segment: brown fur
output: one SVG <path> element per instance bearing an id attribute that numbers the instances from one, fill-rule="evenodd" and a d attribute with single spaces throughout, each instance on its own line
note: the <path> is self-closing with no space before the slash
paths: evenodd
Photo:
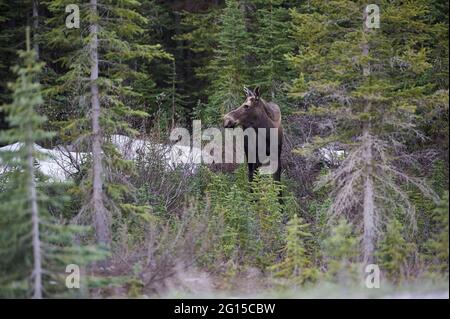
<path id="1" fill-rule="evenodd" d="M 267 102 L 261 98 L 259 88 L 256 88 L 254 92 L 253 92 L 245 88 L 247 95 L 246 99 L 242 105 L 224 116 L 224 127 L 228 128 L 240 126 L 244 129 L 251 128 L 255 129 L 258 135 L 258 128 L 263 128 L 267 129 L 266 150 L 270 152 L 270 140 L 269 129 L 274 128 L 278 129 L 278 169 L 274 175 L 275 181 L 280 181 L 281 175 L 281 156 L 283 136 L 283 129 L 281 123 L 281 114 L 279 106 L 276 104 L 271 102 Z M 257 155 L 257 159 L 256 163 L 248 163 L 248 174 L 249 182 L 253 180 L 254 173 L 261 165 Z M 247 159 L 248 157 L 248 141 L 247 137 L 244 141 L 244 148 Z"/>

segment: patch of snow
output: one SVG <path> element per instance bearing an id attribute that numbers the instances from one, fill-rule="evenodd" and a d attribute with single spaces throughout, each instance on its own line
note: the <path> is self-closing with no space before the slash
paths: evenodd
<path id="1" fill-rule="evenodd" d="M 83 153 L 69 152 L 65 151 L 61 148 L 49 149 L 44 148 L 34 143 L 34 150 L 40 154 L 39 158 L 36 158 L 37 166 L 40 172 L 57 182 L 61 182 L 67 180 L 69 176 L 77 172 L 76 164 L 80 164 L 82 159 L 87 154 Z M 23 147 L 23 143 L 15 143 L 0 148 L 0 152 L 8 151 L 15 152 Z M 1 171 L 7 170 L 7 167 L 1 165 Z"/>
<path id="2" fill-rule="evenodd" d="M 331 167 L 334 166 L 338 165 L 345 157 L 345 152 L 344 150 L 336 149 L 333 147 L 323 147 L 318 150 L 318 152 L 321 159 L 321 160 L 325 162 L 327 166 Z"/>
<path id="3" fill-rule="evenodd" d="M 174 169 L 182 165 L 188 164 L 194 168 L 201 162 L 202 157 L 202 153 L 201 149 L 176 144 L 174 145 L 168 145 L 156 143 L 141 139 L 132 139 L 123 135 L 112 135 L 111 138 L 112 143 L 114 144 L 126 159 L 136 159 L 138 155 L 146 154 L 148 152 L 159 152 L 165 159 L 167 169 Z"/>
<path id="4" fill-rule="evenodd" d="M 170 170 L 175 169 L 181 166 L 188 169 L 195 170 L 202 159 L 202 152 L 200 149 L 187 146 L 177 145 L 168 145 L 156 143 L 141 139 L 133 139 L 123 135 L 112 135 L 111 140 L 125 159 L 132 160 L 136 160 L 138 156 L 147 154 L 150 152 L 156 152 L 160 154 L 164 160 L 166 169 Z M 43 156 L 36 159 L 38 169 L 44 174 L 53 180 L 60 182 L 69 179 L 71 175 L 75 174 L 86 157 L 90 153 L 85 153 L 68 151 L 66 147 L 58 146 L 52 149 L 46 149 L 34 143 L 35 150 Z M 0 152 L 5 151 L 17 151 L 24 145 L 21 143 L 15 143 L 0 148 Z M 8 168 L 0 165 L 0 173 Z"/>

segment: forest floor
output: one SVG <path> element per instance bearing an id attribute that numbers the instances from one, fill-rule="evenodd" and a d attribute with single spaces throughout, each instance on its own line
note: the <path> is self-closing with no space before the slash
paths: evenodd
<path id="1" fill-rule="evenodd" d="M 432 287 L 425 289 L 416 286 L 398 287 L 385 289 L 381 288 L 377 289 L 371 289 L 359 287 L 345 287 L 326 283 L 314 287 L 310 287 L 294 289 L 276 289 L 256 290 L 250 293 L 237 290 L 233 291 L 214 290 L 206 292 L 178 290 L 170 291 L 161 298 L 178 298 L 182 299 L 197 298 L 202 298 L 245 299 L 247 298 L 252 299 L 310 299 L 449 299 L 449 292 L 448 288 Z"/>
<path id="2" fill-rule="evenodd" d="M 372 298 L 391 299 L 449 299 L 449 284 L 448 279 L 442 280 L 424 280 L 405 283 L 396 286 L 386 283 L 382 279 L 380 283 L 380 288 L 367 289 L 364 285 L 358 286 L 353 286 L 339 285 L 334 283 L 322 282 L 312 286 L 304 286 L 296 288 L 282 288 L 282 286 L 272 283 L 262 277 L 236 277 L 235 279 L 228 281 L 216 278 L 212 278 L 200 273 L 187 274 L 182 283 L 177 285 L 173 285 L 167 289 L 166 293 L 160 295 L 159 298 L 250 298 L 319 299 L 368 299 Z"/>

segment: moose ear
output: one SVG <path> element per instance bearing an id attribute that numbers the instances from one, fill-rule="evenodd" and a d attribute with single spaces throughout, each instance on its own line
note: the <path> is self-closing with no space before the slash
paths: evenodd
<path id="1" fill-rule="evenodd" d="M 254 94 L 257 99 L 261 98 L 260 97 L 260 88 L 261 87 L 257 86 L 254 91 Z"/>
<path id="2" fill-rule="evenodd" d="M 244 91 L 246 95 L 246 97 L 250 97 L 254 96 L 254 94 L 251 90 L 244 86 Z"/>

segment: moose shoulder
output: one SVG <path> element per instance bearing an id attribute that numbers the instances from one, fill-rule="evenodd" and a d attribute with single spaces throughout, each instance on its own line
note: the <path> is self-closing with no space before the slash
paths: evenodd
<path id="1" fill-rule="evenodd" d="M 239 126 L 244 130 L 252 128 L 256 134 L 256 138 L 252 140 L 246 135 L 244 138 L 244 150 L 248 165 L 248 179 L 252 182 L 255 171 L 263 165 L 263 160 L 257 148 L 265 146 L 265 156 L 274 155 L 268 153 L 274 148 L 273 141 L 270 137 L 275 132 L 277 145 L 276 150 L 277 167 L 273 176 L 276 181 L 280 181 L 281 175 L 281 155 L 283 136 L 283 131 L 281 123 L 281 113 L 278 105 L 271 102 L 267 102 L 261 98 L 259 86 L 254 91 L 244 88 L 246 94 L 246 98 L 243 104 L 234 110 L 224 116 L 224 128 L 233 128 Z M 255 160 L 249 160 L 250 150 L 255 150 Z M 263 145 L 255 141 L 260 141 L 260 135 L 264 133 L 265 137 Z M 256 146 L 251 144 L 256 142 Z"/>

